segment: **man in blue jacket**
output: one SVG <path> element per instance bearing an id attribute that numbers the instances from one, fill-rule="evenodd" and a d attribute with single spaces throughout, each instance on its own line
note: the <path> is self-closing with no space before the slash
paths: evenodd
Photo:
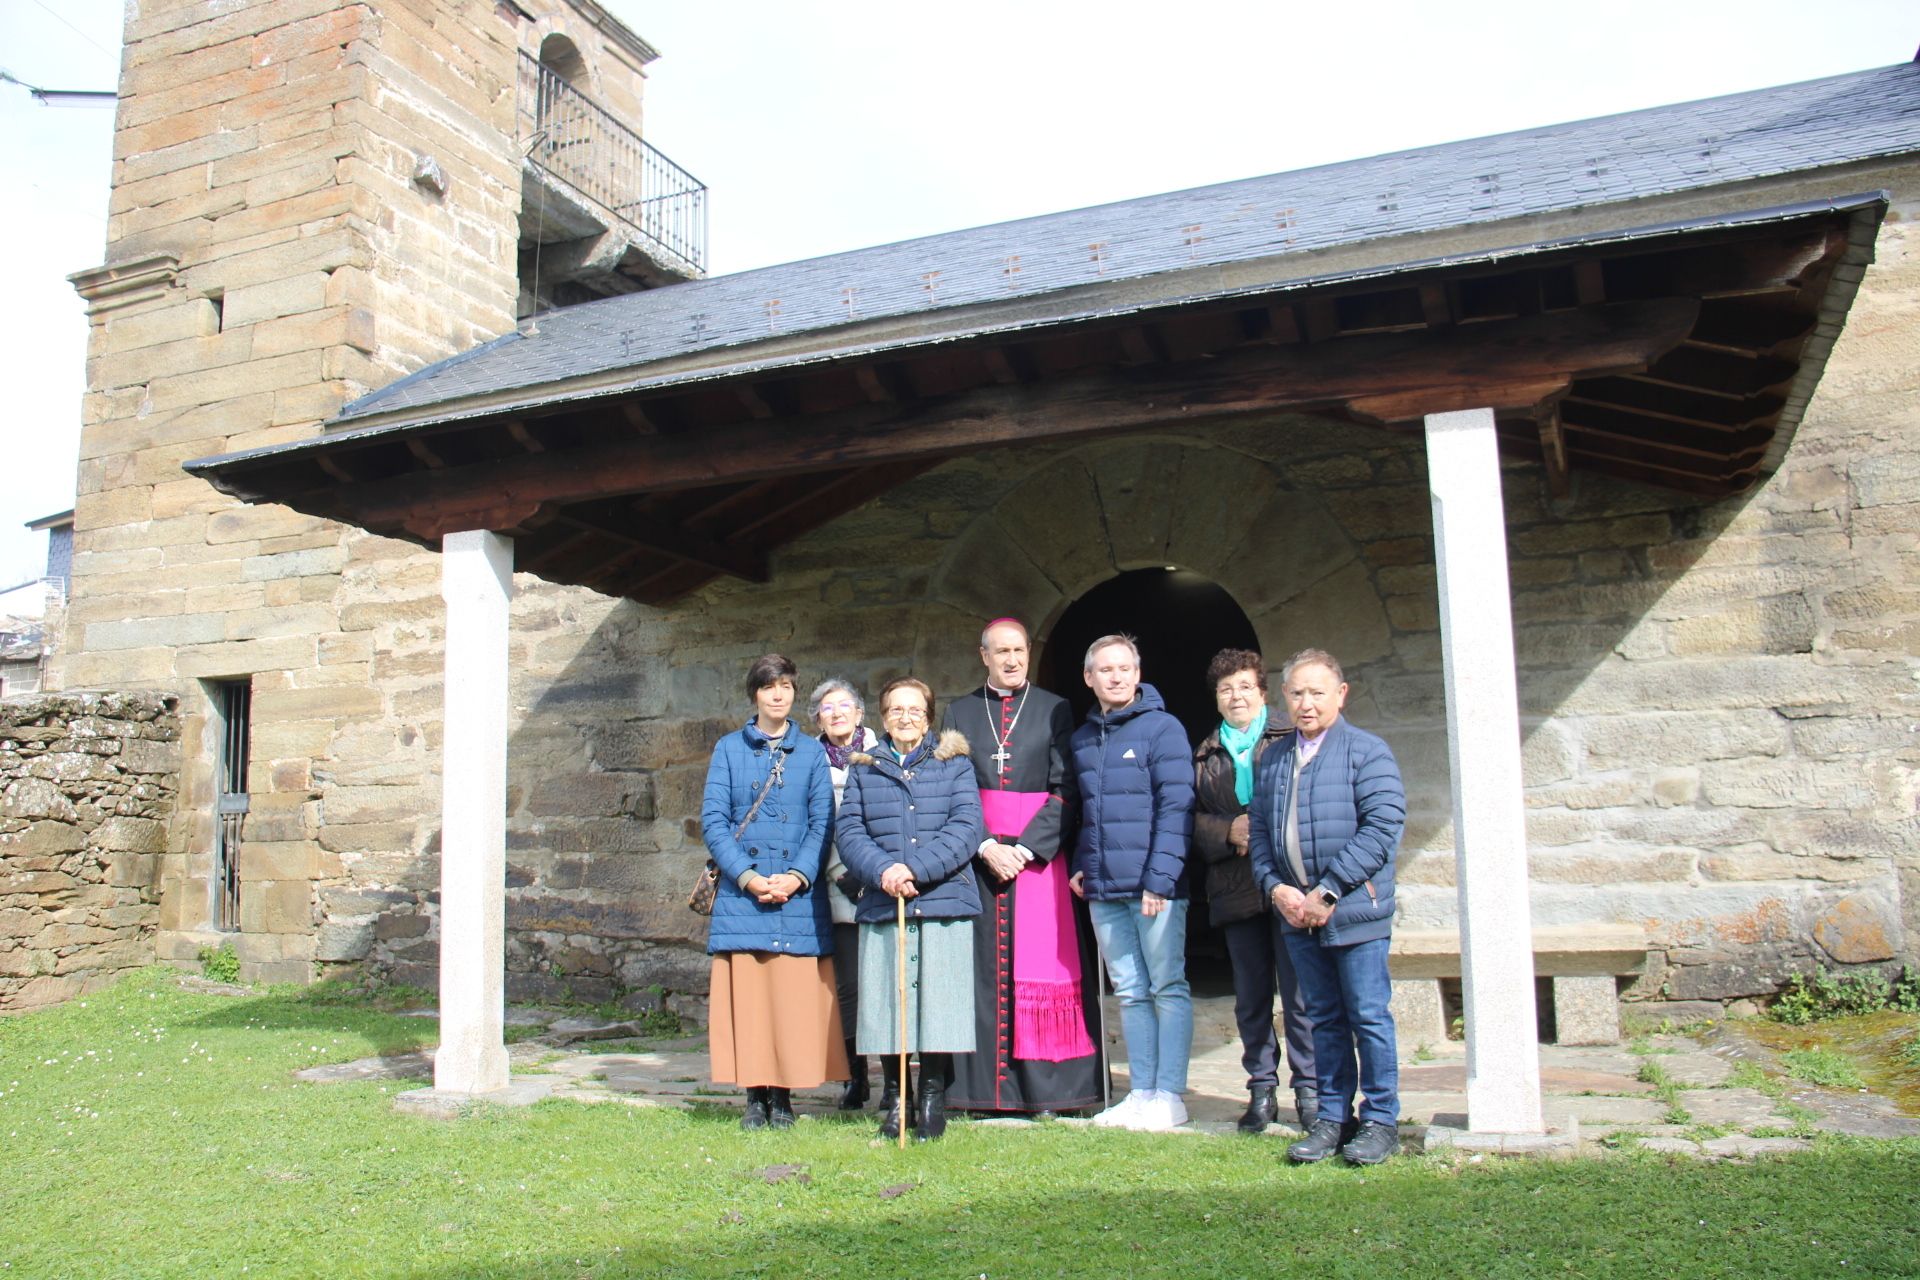
<path id="1" fill-rule="evenodd" d="M 1139 651 L 1130 636 L 1110 635 L 1095 641 L 1086 654 L 1083 674 L 1098 703 L 1070 739 L 1071 771 L 1081 802 L 1081 822 L 1072 859 L 1072 888 L 1090 903 L 1092 921 L 1121 1010 L 1132 1089 L 1124 1100 L 1095 1117 L 1095 1124 L 1151 1131 L 1174 1129 L 1188 1120 L 1183 1100 L 1193 1028 L 1192 1004 L 1185 969 L 1185 929 L 1188 904 L 1185 868 L 1192 823 L 1193 777 L 1190 742 L 1153 687 L 1140 682 Z"/>
<path id="2" fill-rule="evenodd" d="M 1352 1164 L 1377 1164 L 1398 1151 L 1398 1077 L 1388 958 L 1394 902 L 1394 862 L 1405 819 L 1405 793 L 1394 757 L 1384 741 L 1340 718 L 1348 690 L 1338 660 L 1321 649 L 1297 653 L 1285 666 L 1281 691 L 1295 729 L 1266 752 L 1257 771 L 1249 814 L 1250 856 L 1256 881 L 1282 918 L 1283 933 L 1313 1024 L 1319 1110 L 1304 1139 L 1287 1148 L 1295 1162 L 1318 1162 L 1337 1150 Z M 1365 1096 L 1355 1121 L 1356 1090 Z"/>

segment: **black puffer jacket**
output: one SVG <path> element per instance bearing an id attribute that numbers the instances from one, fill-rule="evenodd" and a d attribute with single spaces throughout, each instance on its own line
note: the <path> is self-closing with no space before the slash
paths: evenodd
<path id="1" fill-rule="evenodd" d="M 1253 917 L 1269 909 L 1255 882 L 1249 858 L 1236 851 L 1227 841 L 1232 822 L 1248 810 L 1236 798 L 1233 763 L 1216 729 L 1195 749 L 1195 791 L 1193 848 L 1205 866 L 1210 922 L 1216 926 Z M 1271 713 L 1254 753 L 1255 768 L 1271 744 L 1290 732 L 1282 717 Z"/>

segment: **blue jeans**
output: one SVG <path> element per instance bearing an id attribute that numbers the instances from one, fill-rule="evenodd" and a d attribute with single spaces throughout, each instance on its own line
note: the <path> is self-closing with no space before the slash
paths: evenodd
<path id="1" fill-rule="evenodd" d="M 1390 1010 L 1391 986 L 1388 964 L 1390 938 L 1338 947 L 1320 945 L 1315 936 L 1288 929 L 1284 936 L 1312 1023 L 1319 1104 L 1318 1118 L 1343 1123 L 1353 1115 L 1356 1092 L 1365 1095 L 1357 1118 L 1393 1126 L 1398 1121 L 1398 1078 L 1396 1034 Z"/>
<path id="2" fill-rule="evenodd" d="M 1162 912 L 1151 918 L 1142 915 L 1140 899 L 1090 902 L 1092 922 L 1114 990 L 1120 1001 L 1131 1087 L 1136 1090 L 1158 1089 L 1177 1094 L 1185 1091 L 1193 1029 L 1192 1001 L 1185 971 L 1185 943 L 1188 900 L 1171 900 Z"/>

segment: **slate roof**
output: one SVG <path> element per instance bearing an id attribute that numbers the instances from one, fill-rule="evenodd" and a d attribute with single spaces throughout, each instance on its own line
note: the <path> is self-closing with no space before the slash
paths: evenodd
<path id="1" fill-rule="evenodd" d="M 860 321 L 916 315 L 1207 266 L 1276 258 L 1384 238 L 1665 195 L 1920 150 L 1920 64 L 1902 64 L 1814 81 L 1412 150 L 915 239 L 572 306 L 540 316 L 534 334 L 515 331 L 348 404 L 334 421 L 345 424 L 376 415 L 423 421 L 457 401 L 542 386 Z"/>

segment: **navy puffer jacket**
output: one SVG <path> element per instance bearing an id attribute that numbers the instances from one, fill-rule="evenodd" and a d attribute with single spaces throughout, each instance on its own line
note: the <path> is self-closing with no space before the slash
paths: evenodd
<path id="1" fill-rule="evenodd" d="M 1348 723 L 1344 716 L 1333 723 L 1317 753 L 1300 775 L 1301 792 L 1296 815 L 1306 883 L 1299 883 L 1285 849 L 1286 814 L 1293 785 L 1297 735 L 1291 732 L 1266 752 L 1256 767 L 1254 797 L 1249 809 L 1250 859 L 1263 895 L 1270 903 L 1274 887 L 1284 882 L 1305 892 L 1322 883 L 1341 895 L 1330 921 L 1317 931 L 1320 945 L 1348 945 L 1390 937 L 1393 912 L 1395 856 L 1405 823 L 1405 794 L 1397 763 L 1383 739 Z M 1283 921 L 1287 932 L 1304 932 Z"/>
<path id="2" fill-rule="evenodd" d="M 1072 773 L 1080 801 L 1080 825 L 1072 860 L 1073 871 L 1084 876 L 1082 891 L 1090 901 L 1136 898 L 1149 891 L 1170 899 L 1187 896 L 1186 870 L 1194 794 L 1190 746 L 1181 723 L 1167 711 L 1154 686 L 1142 683 L 1134 702 L 1109 714 L 1095 708 L 1071 738 Z"/>
<path id="3" fill-rule="evenodd" d="M 702 809 L 702 836 L 720 872 L 709 932 L 708 953 L 748 951 L 819 956 L 833 953 L 831 919 L 822 870 L 833 809 L 831 782 L 825 750 L 791 723 L 780 739 L 769 740 L 751 720 L 740 732 L 729 734 L 716 745 L 707 776 Z M 796 871 L 810 886 L 779 906 L 762 905 L 739 887 L 740 876 L 749 871 L 766 876 Z M 781 778 L 739 838 L 733 834 L 768 781 L 776 758 L 782 761 Z"/>
<path id="4" fill-rule="evenodd" d="M 856 920 L 870 925 L 896 921 L 896 900 L 878 889 L 885 869 L 900 862 L 912 871 L 918 895 L 906 900 L 908 918 L 953 919 L 977 916 L 982 908 L 971 860 L 985 835 L 979 793 L 966 737 L 950 729 L 923 742 L 901 763 L 883 746 L 870 753 L 854 753 L 834 833 L 839 856 L 853 875 L 869 887 L 857 905 Z"/>

